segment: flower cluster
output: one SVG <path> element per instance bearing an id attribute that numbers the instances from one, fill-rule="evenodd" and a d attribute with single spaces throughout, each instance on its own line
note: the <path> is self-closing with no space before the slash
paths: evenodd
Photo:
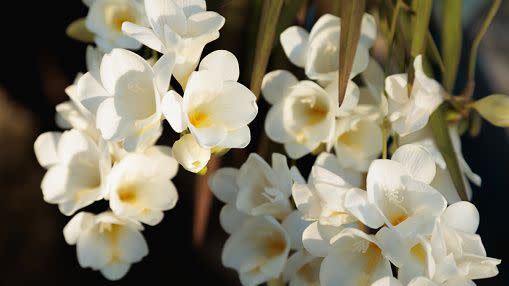
<path id="1" fill-rule="evenodd" d="M 479 214 L 474 205 L 463 201 L 448 205 L 443 195 L 430 185 L 437 172 L 437 163 L 422 144 L 407 144 L 397 149 L 391 159 L 375 159 L 370 165 L 365 179 L 361 172 L 343 168 L 333 154 L 323 152 L 318 157 L 306 182 L 295 167 L 288 168 L 285 157 L 279 154 L 273 154 L 271 167 L 256 154 L 252 154 L 240 169 L 222 168 L 211 177 L 209 184 L 215 195 L 226 204 L 220 214 L 221 226 L 231 235 L 223 249 L 223 264 L 238 271 L 242 285 L 256 285 L 275 279 L 282 279 L 292 285 L 476 285 L 470 280 L 492 277 L 498 273 L 497 266 L 501 260 L 488 257 L 479 236 L 475 233 L 479 223 Z M 296 210 L 289 201 L 290 191 Z M 393 267 L 397 268 L 396 280 L 393 276 Z"/>
<path id="2" fill-rule="evenodd" d="M 446 98 L 446 93 L 439 83 L 425 74 L 422 55 L 414 57 L 412 83 L 408 73 L 385 76 L 381 66 L 368 54 L 377 34 L 375 19 L 366 13 L 362 20 L 361 34 L 344 100 L 340 106 L 338 100 L 338 55 L 341 25 L 338 17 L 327 14 L 319 18 L 309 33 L 301 27 L 293 26 L 282 32 L 280 39 L 284 51 L 292 63 L 303 69 L 308 79 L 299 81 L 289 70 L 275 70 L 265 75 L 262 85 L 263 98 L 272 105 L 265 120 L 265 130 L 269 138 L 283 145 L 290 158 L 298 159 L 310 153 L 318 154 L 307 182 L 295 166 L 290 169 L 283 154 L 272 154 L 272 167 L 256 154 L 251 154 L 240 169 L 222 168 L 211 177 L 209 185 L 216 197 L 226 203 L 220 214 L 221 225 L 230 236 L 224 246 L 222 259 L 225 266 L 237 270 L 243 285 L 256 285 L 271 281 L 278 281 L 292 285 L 387 285 L 475 285 L 472 280 L 496 276 L 500 260 L 488 257 L 480 238 L 476 233 L 480 215 L 473 204 L 461 200 L 432 134 L 428 122 L 431 115 Z M 457 126 L 451 123 L 449 131 L 469 198 L 471 193 L 467 178 L 479 186 L 480 180 L 463 159 Z M 390 133 L 394 138 L 391 158 L 387 159 L 387 146 Z M 385 147 L 384 158 L 379 159 Z"/>
<path id="3" fill-rule="evenodd" d="M 204 169 L 212 153 L 218 150 L 246 147 L 250 140 L 249 124 L 257 114 L 255 95 L 238 82 L 239 68 L 236 56 L 225 50 L 214 51 L 199 61 L 205 45 L 219 37 L 219 31 L 225 20 L 219 14 L 206 10 L 205 1 L 145 0 L 94 0 L 84 2 L 90 8 L 84 24 L 93 33 L 97 48 L 87 47 L 87 73 L 77 75 L 76 82 L 65 90 L 70 100 L 57 106 L 57 125 L 69 131 L 44 133 L 37 138 L 34 147 L 38 161 L 47 171 L 41 183 L 44 201 L 57 205 L 62 213 L 73 217 L 64 229 L 65 242 L 76 246 L 79 265 L 100 271 L 108 279 L 115 280 L 125 276 L 131 264 L 139 261 L 148 254 L 148 247 L 141 233 L 143 224 L 153 226 L 161 222 L 165 211 L 174 208 L 178 199 L 177 191 L 171 180 L 176 175 L 179 164 L 189 171 L 196 173 Z M 173 144 L 173 148 L 157 145 L 165 119 L 182 137 Z M 107 200 L 109 209 L 97 215 L 84 211 L 75 213 L 99 200 Z M 144 44 L 153 58 L 146 59 L 129 49 L 140 49 Z M 179 94 L 170 84 L 172 76 L 176 79 L 184 95 Z"/>

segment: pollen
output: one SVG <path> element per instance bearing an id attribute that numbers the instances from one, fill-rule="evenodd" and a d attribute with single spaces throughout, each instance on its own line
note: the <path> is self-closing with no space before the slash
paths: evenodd
<path id="1" fill-rule="evenodd" d="M 408 215 L 404 213 L 398 213 L 400 214 L 393 215 L 390 217 L 390 221 L 393 226 L 397 226 L 398 225 L 404 221 L 408 218 Z"/>
<path id="2" fill-rule="evenodd" d="M 410 252 L 414 258 L 415 257 L 421 264 L 425 264 L 427 259 L 426 251 L 422 245 L 420 244 L 415 244 L 410 250 Z"/>
<path id="3" fill-rule="evenodd" d="M 119 190 L 118 194 L 120 201 L 124 203 L 133 203 L 137 200 L 137 196 L 136 192 L 135 187 L 131 185 L 128 185 L 123 187 Z"/>
<path id="4" fill-rule="evenodd" d="M 315 105 L 310 107 L 306 110 L 306 114 L 308 119 L 308 124 L 313 125 L 323 121 L 327 114 L 327 110 L 323 107 L 318 105 Z"/>
<path id="5" fill-rule="evenodd" d="M 209 125 L 209 114 L 205 113 L 207 112 L 199 111 L 193 111 L 189 116 L 189 120 L 192 125 L 198 128 L 203 127 L 205 127 Z"/>
<path id="6" fill-rule="evenodd" d="M 286 246 L 286 242 L 281 238 L 280 237 L 276 237 L 267 241 L 266 248 L 266 255 L 270 257 L 279 255 L 280 254 L 285 250 Z"/>
<path id="7" fill-rule="evenodd" d="M 115 31 L 120 32 L 122 31 L 122 24 L 125 22 L 129 22 L 136 23 L 136 22 L 135 18 L 131 15 L 127 14 L 123 14 L 114 18 L 112 22 L 112 26 Z"/>

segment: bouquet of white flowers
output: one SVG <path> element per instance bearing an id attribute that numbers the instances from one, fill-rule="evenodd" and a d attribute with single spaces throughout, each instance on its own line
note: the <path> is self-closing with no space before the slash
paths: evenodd
<path id="1" fill-rule="evenodd" d="M 462 155 L 460 137 L 467 129 L 479 130 L 475 118 L 480 115 L 496 126 L 509 127 L 509 96 L 494 95 L 473 101 L 476 50 L 501 1 L 494 0 L 471 50 L 467 85 L 459 95 L 453 95 L 459 60 L 461 29 L 461 16 L 450 18 L 442 31 L 442 51 L 437 48 L 429 30 L 432 0 L 394 1 L 340 0 L 331 4 L 332 10 L 318 18 L 309 30 L 299 26 L 290 26 L 298 10 L 306 12 L 305 0 L 264 0 L 262 4 L 250 88 L 238 82 L 241 70 L 234 54 L 219 49 L 201 57 L 205 46 L 219 37 L 226 18 L 206 9 L 205 0 L 83 0 L 89 8 L 87 17 L 73 22 L 66 31 L 73 38 L 96 44 L 86 47 L 87 73 L 77 75 L 75 82 L 65 90 L 71 100 L 57 105 L 57 124 L 68 131 L 42 133 L 33 144 L 38 161 L 47 171 L 41 183 L 44 201 L 57 205 L 64 215 L 73 216 L 63 230 L 66 242 L 76 246 L 79 265 L 100 271 L 108 280 L 122 279 L 130 267 L 148 254 L 148 246 L 142 234 L 144 227 L 157 225 L 178 202 L 178 188 L 172 183 L 180 164 L 185 170 L 204 176 L 211 156 L 222 156 L 233 148 L 244 148 L 252 141 L 249 125 L 257 115 L 266 118 L 258 155 L 252 152 L 239 169 L 226 167 L 209 171 L 209 188 L 224 205 L 220 214 L 220 224 L 230 236 L 223 247 L 222 263 L 238 272 L 242 285 L 363 285 L 460 286 L 475 285 L 472 280 L 496 276 L 500 260 L 488 257 L 478 234 L 479 212 L 471 202 L 470 182 L 480 186 L 482 179 L 471 170 Z M 266 72 L 273 44 L 280 47 L 293 66 Z M 166 121 L 181 137 L 169 146 L 156 145 Z M 311 155 L 316 157 L 307 180 L 301 173 L 298 159 Z M 97 214 L 80 210 L 102 199 L 108 202 L 109 209 Z M 267 114 L 258 114 L 257 101 L 261 94 L 270 105 Z M 442 3 L 445 13 L 458 7 L 453 0 Z"/>

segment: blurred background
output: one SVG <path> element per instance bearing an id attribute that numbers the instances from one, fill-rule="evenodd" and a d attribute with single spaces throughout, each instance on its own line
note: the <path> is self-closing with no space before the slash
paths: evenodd
<path id="1" fill-rule="evenodd" d="M 199 186 L 206 178 L 196 181 L 197 176 L 181 169 L 174 181 L 179 190 L 180 200 L 174 209 L 166 212 L 163 222 L 155 227 L 147 227 L 144 233 L 151 253 L 140 263 L 135 264 L 123 280 L 110 283 L 97 272 L 80 268 L 77 261 L 75 247 L 66 244 L 61 231 L 69 219 L 60 213 L 55 205 L 44 203 L 39 185 L 45 170 L 38 165 L 33 152 L 33 142 L 40 133 L 57 129 L 54 120 L 56 104 L 68 100 L 63 90 L 71 83 L 78 72 L 85 72 L 85 45 L 66 37 L 65 29 L 72 21 L 86 15 L 87 9 L 79 0 L 65 1 L 10 1 L 10 6 L 5 5 L 0 9 L 2 38 L 0 52 L 0 193 L 0 217 L 3 226 L 0 230 L 0 285 L 32 285 L 43 282 L 49 285 L 128 285 L 146 282 L 159 284 L 212 285 L 240 285 L 236 273 L 221 266 L 221 248 L 227 237 L 218 224 L 219 211 L 222 204 L 213 198 L 208 214 L 210 194 L 207 189 Z M 483 239 L 488 255 L 502 259 L 499 276 L 486 280 L 476 280 L 477 285 L 509 285 L 509 229 L 507 225 L 509 203 L 509 155 L 507 131 L 484 123 L 480 135 L 475 138 L 463 137 L 463 152 L 472 169 L 483 178 L 482 188 L 474 190 L 473 203 L 477 205 L 481 215 L 479 233 Z M 216 11 L 226 17 L 226 23 L 221 32 L 221 38 L 207 46 L 205 53 L 218 49 L 228 49 L 238 57 L 241 68 L 241 82 L 248 84 L 250 75 L 245 72 L 251 64 L 258 16 L 252 5 L 258 0 L 208 0 L 208 9 Z M 505 36 L 509 27 L 509 2 L 505 0 L 481 46 L 477 75 L 476 97 L 482 97 L 495 92 L 509 94 L 509 38 Z M 464 47 L 458 85 L 463 86 L 461 79 L 466 73 L 466 57 L 470 43 L 489 1 L 464 1 Z M 246 150 L 232 151 L 222 158 L 221 165 L 239 167 L 249 153 L 257 150 L 267 104 L 260 99 L 260 116 L 252 124 L 253 140 Z M 328 9 L 331 1 L 312 1 L 307 6 L 307 14 L 299 13 L 295 21 L 308 27 Z M 291 66 L 281 59 L 281 49 L 277 44 L 268 70 Z M 308 172 L 313 160 L 310 156 L 298 161 L 299 167 Z M 169 145 L 175 134 L 166 129 L 159 143 Z M 204 233 L 193 231 L 193 226 L 207 226 Z M 101 211 L 106 205 L 91 209 Z M 196 203 L 195 197 L 202 198 Z"/>

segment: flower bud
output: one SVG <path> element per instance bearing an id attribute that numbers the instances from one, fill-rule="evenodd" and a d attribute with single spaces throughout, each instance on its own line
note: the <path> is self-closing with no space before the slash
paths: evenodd
<path id="1" fill-rule="evenodd" d="M 500 127 L 509 127 L 509 96 L 500 94 L 495 94 L 483 98 L 475 102 L 473 106 L 481 115 L 481 116 L 494 125 Z"/>
<path id="2" fill-rule="evenodd" d="M 200 172 L 207 164 L 210 158 L 211 154 L 210 150 L 202 147 L 199 145 L 191 134 L 186 134 L 173 144 L 173 157 L 187 170 L 191 172 L 196 173 Z"/>

